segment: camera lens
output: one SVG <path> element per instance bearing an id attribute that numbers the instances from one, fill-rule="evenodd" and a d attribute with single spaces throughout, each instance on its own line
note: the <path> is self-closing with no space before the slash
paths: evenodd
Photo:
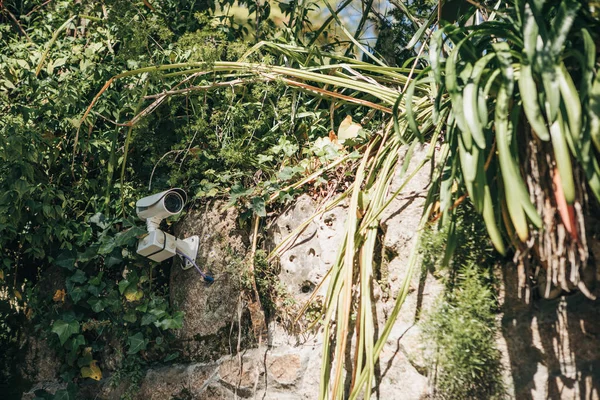
<path id="1" fill-rule="evenodd" d="M 181 195 L 174 192 L 172 192 L 167 194 L 164 198 L 164 205 L 167 211 L 171 213 L 179 213 L 182 209 L 184 205 L 184 201 Z"/>

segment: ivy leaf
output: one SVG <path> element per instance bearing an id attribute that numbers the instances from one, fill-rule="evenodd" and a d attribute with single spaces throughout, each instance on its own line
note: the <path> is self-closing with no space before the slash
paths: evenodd
<path id="1" fill-rule="evenodd" d="M 137 241 L 137 237 L 147 232 L 145 229 L 136 226 L 129 229 L 123 232 L 117 233 L 115 237 L 115 246 L 120 247 L 128 246 L 132 245 Z"/>
<path id="2" fill-rule="evenodd" d="M 230 194 L 230 203 L 233 204 L 237 201 L 238 198 L 245 196 L 251 193 L 253 189 L 249 189 L 245 188 L 242 184 L 236 183 L 231 187 Z"/>
<path id="3" fill-rule="evenodd" d="M 265 201 L 263 198 L 259 197 L 254 197 L 252 200 L 251 208 L 252 210 L 257 216 L 262 217 L 266 217 L 266 214 Z"/>
<path id="4" fill-rule="evenodd" d="M 127 288 L 131 283 L 126 279 L 122 279 L 118 284 L 120 294 L 123 294 Z"/>
<path id="5" fill-rule="evenodd" d="M 79 348 L 81 345 L 85 345 L 85 339 L 83 335 L 80 334 L 70 339 L 70 347 L 69 345 L 71 351 L 76 352 Z"/>
<path id="6" fill-rule="evenodd" d="M 154 308 L 154 309 L 149 310 L 149 313 L 153 315 L 158 319 L 159 319 L 166 315 L 167 314 L 166 311 L 162 310 L 158 308 Z"/>
<path id="7" fill-rule="evenodd" d="M 98 252 L 98 245 L 92 245 L 88 247 L 87 247 L 85 251 L 82 253 L 78 253 L 78 261 L 82 262 L 86 262 L 91 260 L 97 256 Z"/>
<path id="8" fill-rule="evenodd" d="M 87 302 L 91 307 L 93 311 L 97 313 L 102 312 L 105 308 L 106 306 L 102 300 L 96 297 L 90 297 Z"/>
<path id="9" fill-rule="evenodd" d="M 114 250 L 115 246 L 115 240 L 113 237 L 105 236 L 102 239 L 100 246 L 98 249 L 98 254 L 103 255 L 108 254 Z"/>
<path id="10" fill-rule="evenodd" d="M 61 267 L 69 270 L 73 270 L 76 260 L 76 252 L 74 251 L 64 251 L 56 258 L 55 263 L 56 264 Z"/>
<path id="11" fill-rule="evenodd" d="M 157 319 L 154 315 L 150 314 L 144 314 L 142 317 L 141 321 L 141 325 L 144 326 L 148 325 L 151 323 L 156 321 Z"/>
<path id="12" fill-rule="evenodd" d="M 123 261 L 120 251 L 117 250 L 119 249 L 115 249 L 115 251 L 112 251 L 111 254 L 106 257 L 105 258 L 105 266 L 109 268 L 115 265 L 121 264 Z"/>
<path id="13" fill-rule="evenodd" d="M 68 283 L 67 286 L 68 291 L 74 303 L 76 304 L 85 297 L 86 297 L 86 294 L 82 287 L 78 286 L 72 286 L 74 285 Z"/>
<path id="14" fill-rule="evenodd" d="M 129 350 L 128 348 L 127 354 L 135 354 L 142 350 L 145 350 L 148 343 L 148 339 L 145 339 L 142 333 L 138 331 L 138 333 L 134 335 L 129 337 L 128 340 Z"/>
<path id="15" fill-rule="evenodd" d="M 136 307 L 136 310 L 139 311 L 146 313 L 145 312 L 147 311 L 148 305 L 146 301 L 144 304 L 141 304 Z"/>
<path id="16" fill-rule="evenodd" d="M 279 180 L 286 181 L 290 180 L 296 173 L 295 169 L 291 167 L 287 166 L 280 170 L 277 176 Z"/>
<path id="17" fill-rule="evenodd" d="M 98 276 L 92 278 L 87 282 L 89 283 L 86 287 L 87 291 L 91 294 L 97 297 L 100 297 L 100 295 L 107 285 L 104 281 L 102 281 L 103 272 L 101 271 Z"/>
<path id="18" fill-rule="evenodd" d="M 105 306 L 110 307 L 110 308 L 112 312 L 119 312 L 121 305 L 121 300 L 117 290 L 111 290 L 108 294 L 104 299 Z"/>
<path id="19" fill-rule="evenodd" d="M 174 329 L 180 329 L 182 326 L 182 320 L 181 320 L 177 318 L 166 318 L 158 322 L 155 322 L 154 325 L 163 330 Z"/>
<path id="20" fill-rule="evenodd" d="M 76 270 L 76 272 L 68 279 L 71 281 L 77 283 L 83 283 L 87 281 L 87 278 L 85 273 L 81 270 Z"/>
<path id="21" fill-rule="evenodd" d="M 144 294 L 143 291 L 137 289 L 136 285 L 132 285 L 128 286 L 124 293 L 124 295 L 127 301 L 130 302 L 138 301 L 142 299 Z"/>
<path id="22" fill-rule="evenodd" d="M 123 316 L 123 320 L 131 323 L 135 323 L 137 319 L 135 311 L 132 310 L 128 312 Z"/>
<path id="23" fill-rule="evenodd" d="M 179 352 L 175 352 L 168 355 L 164 358 L 163 362 L 167 362 L 171 361 L 175 359 L 179 356 Z"/>
<path id="24" fill-rule="evenodd" d="M 157 322 L 153 322 L 155 326 L 164 330 L 171 329 L 180 329 L 183 325 L 183 321 L 184 313 L 180 311 L 174 313 L 171 317 L 167 316 L 167 317 Z"/>
<path id="25" fill-rule="evenodd" d="M 103 278 L 104 272 L 102 271 L 100 271 L 98 275 L 91 279 L 90 279 L 89 283 L 92 285 L 100 285 L 102 281 L 102 276 Z"/>
<path id="26" fill-rule="evenodd" d="M 57 334 L 59 338 L 61 345 L 62 345 L 74 334 L 80 333 L 79 332 L 80 327 L 78 322 L 76 321 L 67 322 L 62 320 L 58 320 L 53 323 L 52 332 Z"/>

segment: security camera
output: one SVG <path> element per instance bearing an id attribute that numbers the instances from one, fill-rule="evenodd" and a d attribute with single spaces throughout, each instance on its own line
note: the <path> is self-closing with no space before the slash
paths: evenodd
<path id="1" fill-rule="evenodd" d="M 187 200 L 187 196 L 184 190 L 178 188 L 174 188 L 141 199 L 136 202 L 136 212 L 139 218 L 146 220 L 149 232 L 150 231 L 157 229 L 163 219 L 173 215 L 179 214 L 182 210 Z"/>
<path id="2" fill-rule="evenodd" d="M 136 202 L 136 212 L 139 218 L 146 221 L 148 234 L 141 238 L 138 244 L 137 253 L 158 262 L 165 260 L 177 254 L 183 257 L 186 261 L 182 267 L 187 269 L 192 267 L 197 254 L 199 242 L 198 236 L 194 236 L 184 239 L 177 239 L 173 236 L 159 229 L 160 223 L 163 219 L 181 212 L 187 200 L 187 196 L 184 190 L 178 188 L 174 188 L 145 197 Z"/>

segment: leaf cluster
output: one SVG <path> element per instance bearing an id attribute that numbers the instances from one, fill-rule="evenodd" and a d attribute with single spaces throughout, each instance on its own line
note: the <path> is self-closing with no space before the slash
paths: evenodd
<path id="1" fill-rule="evenodd" d="M 149 75 L 120 81 L 112 94 L 100 99 L 89 124 L 80 125 L 81 116 L 96 93 L 110 77 L 129 67 L 142 66 L 169 59 L 177 39 L 191 29 L 202 27 L 192 14 L 206 9 L 199 6 L 182 22 L 183 2 L 163 2 L 161 10 L 156 12 L 130 1 L 82 2 L 7 2 L 3 3 L 2 22 L 8 21 L 9 12 L 19 20 L 19 26 L 9 22 L 0 29 L 0 112 L 3 116 L 0 123 L 0 278 L 3 293 L 12 293 L 0 301 L 10 317 L 0 328 L 2 353 L 10 355 L 24 329 L 46 338 L 63 362 L 57 369 L 63 380 L 76 382 L 89 377 L 99 379 L 122 367 L 123 360 L 135 355 L 141 364 L 177 358 L 177 349 L 173 347 L 171 331 L 182 327 L 183 313 L 170 310 L 168 299 L 168 268 L 156 267 L 135 254 L 135 245 L 142 232 L 139 221 L 127 217 L 149 175 L 138 174 L 180 140 L 171 136 L 145 142 L 143 148 L 131 148 L 125 153 L 119 142 L 146 132 L 164 131 L 170 125 L 161 121 L 160 115 L 131 131 L 119 125 L 135 115 L 144 87 L 160 91 L 166 83 Z M 2 368 L 2 375 L 13 373 Z"/>

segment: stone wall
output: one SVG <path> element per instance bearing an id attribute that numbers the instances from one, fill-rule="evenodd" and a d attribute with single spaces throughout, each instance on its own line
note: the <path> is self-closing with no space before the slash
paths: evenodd
<path id="1" fill-rule="evenodd" d="M 198 257 L 199 264 L 208 266 L 214 271 L 216 282 L 208 288 L 195 278 L 195 271 L 174 267 L 171 281 L 173 305 L 187 312 L 185 326 L 178 335 L 186 344 L 188 358 L 205 361 L 149 370 L 138 395 L 140 399 L 190 398 L 207 399 L 257 398 L 290 400 L 315 399 L 318 395 L 320 377 L 322 336 L 321 331 L 294 334 L 277 321 L 270 321 L 268 342 L 261 347 L 244 349 L 238 355 L 224 355 L 216 360 L 206 356 L 214 352 L 215 336 L 221 336 L 221 342 L 234 343 L 234 354 L 238 331 L 227 329 L 237 318 L 239 287 L 219 278 L 230 273 L 236 259 L 244 258 L 249 238 L 238 228 L 233 210 L 221 211 L 222 204 L 189 215 L 178 231 L 179 236 L 198 234 L 201 238 L 201 247 Z M 421 354 L 420 331 L 417 320 L 422 310 L 429 308 L 442 286 L 429 274 L 417 274 L 414 279 L 400 319 L 393 329 L 379 363 L 374 391 L 380 399 L 395 399 L 402 392 L 402 399 L 420 399 L 427 395 L 428 385 Z M 318 217 L 299 233 L 280 259 L 280 280 L 297 305 L 303 304 L 317 287 L 334 262 L 343 236 L 347 207 L 341 205 Z M 375 289 L 379 300 L 375 309 L 380 330 L 394 305 L 399 287 L 406 273 L 408 254 L 412 248 L 425 196 L 429 170 L 424 167 L 382 217 L 383 253 L 394 255 L 391 259 L 381 259 L 390 287 Z M 275 246 L 318 210 L 319 204 L 304 194 L 270 225 L 268 242 Z M 425 154 L 426 149 L 421 147 L 414 154 L 415 165 Z M 402 180 L 395 178 L 391 189 L 398 188 Z M 325 283 L 318 294 L 322 296 L 327 287 Z"/>
<path id="2" fill-rule="evenodd" d="M 172 307 L 185 312 L 184 327 L 176 333 L 184 348 L 184 357 L 190 360 L 201 361 L 216 360 L 231 350 L 230 332 L 233 325 L 237 324 L 242 317 L 240 297 L 241 284 L 240 277 L 243 267 L 243 261 L 248 251 L 249 241 L 249 234 L 239 226 L 237 211 L 232 207 L 227 208 L 225 202 L 216 202 L 202 206 L 190 212 L 175 230 L 177 237 L 199 236 L 199 247 L 196 262 L 199 267 L 209 272 L 215 280 L 212 285 L 207 285 L 193 267 L 183 271 L 180 260 L 175 260 L 171 272 L 170 286 Z"/>
<path id="3" fill-rule="evenodd" d="M 502 270 L 503 290 L 503 299 L 501 319 L 501 335 L 498 340 L 500 350 L 503 352 L 506 375 L 506 384 L 511 398 L 527 400 L 541 399 L 600 400 L 600 302 L 588 299 L 580 292 L 550 300 L 534 300 L 528 305 L 517 297 L 518 289 L 515 267 L 507 264 Z M 595 294 L 600 296 L 600 291 L 596 287 Z"/>
<path id="4" fill-rule="evenodd" d="M 171 274 L 171 295 L 173 306 L 186 312 L 184 327 L 177 333 L 184 347 L 186 363 L 149 369 L 137 395 L 138 399 L 188 399 L 219 400 L 249 398 L 288 400 L 316 399 L 319 389 L 322 337 L 320 331 L 295 334 L 277 320 L 269 321 L 268 342 L 258 347 L 245 339 L 250 324 L 240 299 L 239 275 L 249 247 L 249 234 L 238 225 L 238 215 L 231 209 L 224 209 L 222 203 L 215 203 L 190 213 L 177 229 L 178 236 L 199 235 L 201 240 L 197 263 L 209 269 L 216 279 L 212 287 L 203 284 L 193 269 L 184 272 L 176 261 Z M 600 304 L 577 294 L 553 300 L 537 300 L 528 305 L 516 297 L 516 270 L 508 264 L 501 271 L 501 309 L 498 318 L 498 345 L 503 354 L 507 392 L 505 397 L 515 399 L 600 399 Z M 374 398 L 413 400 L 428 398 L 431 392 L 424 361 L 425 348 L 421 336 L 420 322 L 444 288 L 428 270 L 417 272 L 411 281 L 410 292 L 382 353 L 375 378 Z M 375 284 L 376 315 L 380 331 L 393 306 L 401 283 L 406 273 L 409 253 L 413 246 L 431 169 L 426 165 L 382 215 L 381 227 L 383 238 L 379 267 L 384 287 Z M 334 261 L 342 239 L 347 210 L 343 204 L 315 219 L 296 238 L 280 259 L 281 270 L 279 278 L 297 305 L 303 304 L 317 287 Z M 270 224 L 267 242 L 277 245 L 318 209 L 320 205 L 305 194 Z M 119 390 L 104 388 L 94 393 L 100 398 L 119 398 Z M 427 149 L 423 147 L 415 150 L 412 165 L 416 165 L 425 155 Z M 391 190 L 398 188 L 402 181 L 396 173 Z M 322 296 L 326 287 L 325 283 L 316 296 Z"/>

